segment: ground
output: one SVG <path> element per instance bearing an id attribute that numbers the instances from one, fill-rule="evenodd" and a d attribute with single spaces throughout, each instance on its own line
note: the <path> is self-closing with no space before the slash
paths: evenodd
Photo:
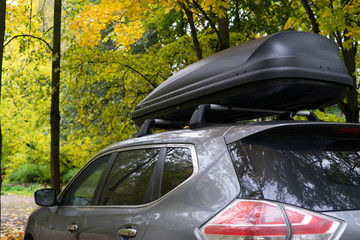
<path id="1" fill-rule="evenodd" d="M 1 239 L 21 239 L 22 236 L 27 223 L 27 219 L 31 212 L 37 207 L 34 201 L 33 197 L 22 196 L 14 195 L 6 194 L 8 195 L 1 195 Z"/>

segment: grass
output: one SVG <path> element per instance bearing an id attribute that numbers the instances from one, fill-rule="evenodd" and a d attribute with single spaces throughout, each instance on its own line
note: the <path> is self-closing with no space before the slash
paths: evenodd
<path id="1" fill-rule="evenodd" d="M 28 185 L 14 184 L 3 184 L 1 190 L 1 194 L 10 194 L 26 196 L 33 196 L 35 191 L 40 189 L 44 187 L 43 185 L 35 183 L 33 183 Z"/>

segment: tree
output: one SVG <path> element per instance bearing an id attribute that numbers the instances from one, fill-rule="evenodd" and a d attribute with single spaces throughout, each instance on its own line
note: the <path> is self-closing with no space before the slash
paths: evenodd
<path id="1" fill-rule="evenodd" d="M 2 79 L 3 59 L 3 55 L 4 47 L 3 49 L 4 44 L 5 34 L 5 29 L 6 9 L 6 0 L 1 0 L 0 3 L 0 108 L 1 106 L 1 91 Z M 0 119 L 0 159 L 2 159 L 2 134 L 1 121 L 1 117 Z M 1 177 L 0 182 L 0 193 L 1 191 L 2 175 L 2 171 L 0 171 L 0 177 Z M 1 166 L 1 168 L 0 170 L 3 168 Z"/>
<path id="2" fill-rule="evenodd" d="M 47 101 L 49 90 L 49 74 L 46 69 L 47 65 L 46 58 L 50 59 L 47 53 L 47 48 L 43 41 L 34 40 L 30 35 L 37 36 L 42 35 L 38 30 L 38 21 L 40 16 L 35 13 L 30 13 L 29 6 L 22 4 L 25 2 L 20 0 L 16 2 L 11 1 L 7 3 L 6 28 L 4 51 L 2 74 L 1 117 L 3 138 L 1 166 L 9 179 L 14 171 L 21 166 L 27 163 L 37 163 L 39 167 L 43 164 L 48 164 L 49 156 L 49 146 L 45 145 L 51 140 L 47 139 L 48 131 L 48 127 L 46 123 L 46 117 L 42 114 L 46 114 L 50 105 Z M 37 5 L 34 0 L 33 8 L 37 10 Z"/>
<path id="3" fill-rule="evenodd" d="M 59 159 L 60 149 L 60 112 L 59 108 L 60 102 L 59 103 L 60 87 L 60 67 L 61 45 L 61 0 L 54 0 L 54 21 L 53 38 L 52 61 L 52 81 L 51 110 L 50 114 L 51 136 L 51 157 L 50 161 L 51 171 L 51 184 L 52 188 L 56 189 L 57 193 L 60 193 L 60 163 Z"/>
<path id="4" fill-rule="evenodd" d="M 46 1 L 43 2 L 41 8 L 36 8 L 31 0 L 31 6 L 23 5 L 23 2 L 18 2 L 18 4 L 11 4 L 11 9 L 10 18 L 14 19 L 20 26 L 16 26 L 16 35 L 11 37 L 9 41 L 4 45 L 6 46 L 14 40 L 19 39 L 20 44 L 19 51 L 23 53 L 27 52 L 28 49 L 32 48 L 31 53 L 33 54 L 28 55 L 28 63 L 34 61 L 38 57 L 44 59 L 44 53 L 47 52 L 40 49 L 38 51 L 43 51 L 41 57 L 35 55 L 35 44 L 31 45 L 31 39 L 39 40 L 39 42 L 44 43 L 52 52 L 52 62 L 51 107 L 50 115 L 51 135 L 51 148 L 50 152 L 51 172 L 51 184 L 59 193 L 60 189 L 60 178 L 59 155 L 59 140 L 60 136 L 59 132 L 60 128 L 59 97 L 60 62 L 61 20 L 61 1 L 55 1 L 54 6 L 54 25 L 53 30 L 54 34 L 53 39 L 53 48 L 48 44 L 46 38 L 37 36 L 41 34 L 45 35 L 49 30 L 45 30 L 45 24 L 39 24 L 39 22 L 34 20 L 44 20 L 46 14 L 39 14 L 42 12 L 44 13 L 44 8 Z M 34 150 L 38 150 L 35 145 L 26 140 L 24 141 L 25 145 Z M 33 15 L 33 7 L 36 9 L 40 9 L 39 13 Z M 22 82 L 18 85 L 22 86 L 27 84 L 32 85 L 28 82 Z M 39 65 L 35 65 L 33 71 L 37 71 L 41 64 Z M 9 95 L 12 91 L 10 85 L 9 87 Z M 8 84 L 17 80 L 9 80 Z M 18 100 L 17 105 L 20 101 L 22 106 L 24 102 Z M 42 85 L 37 87 L 43 90 Z M 28 41 L 24 41 L 23 39 L 29 39 Z M 31 92 L 31 94 L 35 94 L 37 92 Z M 34 115 L 33 113 L 29 113 L 29 115 Z M 22 74 L 20 78 L 24 78 Z M 39 79 L 35 79 L 37 82 Z M 27 116 L 28 119 L 31 117 Z M 10 34 L 12 29 L 10 29 Z M 40 76 L 35 77 L 39 78 Z"/>

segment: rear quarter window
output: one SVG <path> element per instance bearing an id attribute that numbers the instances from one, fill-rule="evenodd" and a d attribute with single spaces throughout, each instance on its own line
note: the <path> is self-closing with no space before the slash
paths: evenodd
<path id="1" fill-rule="evenodd" d="M 253 138 L 240 140 L 228 145 L 229 151 L 236 169 L 240 184 L 241 190 L 239 197 L 247 199 L 266 199 L 290 204 L 317 211 L 326 211 L 360 209 L 360 141 L 355 138 L 351 139 L 347 138 L 311 135 L 305 135 L 298 136 L 290 135 L 272 136 L 264 138 Z"/>
<path id="2" fill-rule="evenodd" d="M 189 178 L 193 173 L 193 162 L 190 149 L 188 148 L 171 147 L 167 149 L 166 156 L 164 160 L 164 166 L 162 178 L 161 191 L 161 197 L 175 188 Z"/>

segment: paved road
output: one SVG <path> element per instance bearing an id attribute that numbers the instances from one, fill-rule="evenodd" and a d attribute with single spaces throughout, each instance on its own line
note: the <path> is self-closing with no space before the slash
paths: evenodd
<path id="1" fill-rule="evenodd" d="M 20 196 L 14 195 L 1 195 L 1 234 L 2 236 L 8 232 L 23 231 L 26 225 L 28 217 L 33 210 L 37 207 L 34 201 L 33 197 Z"/>

